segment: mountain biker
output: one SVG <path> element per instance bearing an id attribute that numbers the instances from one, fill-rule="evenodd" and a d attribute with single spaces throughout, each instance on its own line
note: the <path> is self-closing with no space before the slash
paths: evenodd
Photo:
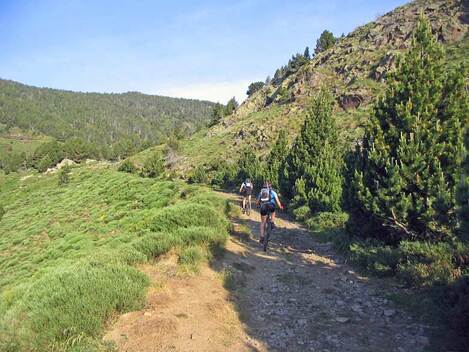
<path id="1" fill-rule="evenodd" d="M 260 228 L 260 243 L 263 243 L 264 237 L 264 232 L 265 226 L 267 219 L 268 214 L 271 213 L 272 229 L 274 229 L 275 215 L 276 205 L 281 209 L 283 209 L 283 206 L 279 200 L 277 193 L 273 190 L 270 181 L 265 181 L 261 190 L 257 198 L 257 205 L 260 206 L 261 221 Z"/>
<path id="2" fill-rule="evenodd" d="M 241 185 L 239 191 L 242 195 L 243 197 L 242 201 L 242 205 L 243 213 L 245 212 L 246 206 L 246 201 L 251 202 L 251 197 L 254 186 L 253 185 L 249 178 L 246 178 L 244 182 Z"/>

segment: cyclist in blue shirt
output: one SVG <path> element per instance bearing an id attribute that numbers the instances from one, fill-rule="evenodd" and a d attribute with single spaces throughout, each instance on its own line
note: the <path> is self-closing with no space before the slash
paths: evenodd
<path id="1" fill-rule="evenodd" d="M 267 215 L 271 212 L 272 225 L 272 229 L 274 229 L 275 215 L 276 206 L 281 209 L 283 209 L 283 206 L 279 200 L 277 193 L 273 190 L 269 181 L 265 181 L 261 190 L 257 198 L 257 205 L 260 206 L 261 221 L 260 228 L 260 242 L 262 243 L 264 239 L 264 234 L 265 224 L 267 220 Z"/>

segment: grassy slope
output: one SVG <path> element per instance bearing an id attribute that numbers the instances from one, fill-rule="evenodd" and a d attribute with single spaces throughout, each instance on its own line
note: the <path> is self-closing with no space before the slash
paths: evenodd
<path id="1" fill-rule="evenodd" d="M 41 135 L 34 135 L 26 133 L 18 129 L 13 129 L 8 133 L 0 133 L 0 160 L 12 154 L 19 155 L 23 153 L 27 156 L 25 157 L 31 156 L 34 152 L 40 145 L 44 143 L 52 140 L 52 138 L 47 136 Z"/>
<path id="2" fill-rule="evenodd" d="M 178 170 L 182 175 L 195 166 L 206 164 L 216 164 L 223 160 L 236 160 L 237 155 L 244 147 L 248 147 L 259 155 L 265 154 L 282 129 L 286 131 L 291 141 L 301 126 L 310 97 L 321 85 L 325 85 L 332 90 L 338 99 L 344 95 L 359 95 L 364 101 L 358 109 L 345 110 L 336 105 L 335 116 L 343 139 L 353 143 L 361 136 L 364 124 L 368 121 L 374 99 L 384 91 L 384 83 L 371 78 L 376 67 L 386 54 L 395 55 L 402 51 L 402 40 L 408 45 L 409 39 L 394 40 L 387 41 L 384 31 L 399 26 L 405 33 L 400 38 L 405 38 L 407 32 L 411 31 L 419 9 L 428 6 L 438 6 L 436 10 L 426 12 L 436 29 L 442 25 L 445 29 L 457 27 L 467 31 L 467 25 L 460 23 L 457 10 L 447 10 L 444 0 L 418 1 L 406 6 L 401 7 L 377 20 L 358 28 L 343 39 L 334 47 L 318 55 L 296 73 L 285 79 L 279 87 L 269 85 L 246 100 L 235 113 L 207 131 L 202 131 L 194 135 L 182 144 L 179 152 L 183 158 Z M 467 33 L 461 41 L 444 43 L 448 50 L 448 65 L 469 64 L 468 56 L 469 37 Z M 286 104 L 276 103 L 275 94 L 282 86 L 293 96 L 293 102 Z M 255 132 L 265 130 L 266 139 L 262 140 Z M 264 107 L 266 97 L 273 99 L 274 103 Z M 240 131 L 245 131 L 243 139 L 239 136 Z M 456 6 L 456 1 L 452 0 L 448 4 Z"/>
<path id="3" fill-rule="evenodd" d="M 0 351 L 29 351 L 70 350 L 92 350 L 98 343 L 103 324 L 115 311 L 121 312 L 133 309 L 143 303 L 147 278 L 133 267 L 137 263 L 152 259 L 174 248 L 184 257 L 193 252 L 221 245 L 226 238 L 227 222 L 224 215 L 225 202 L 206 189 L 169 181 L 156 181 L 107 169 L 74 168 L 70 183 L 61 187 L 57 186 L 57 176 L 36 176 L 22 180 L 18 177 L 0 177 L 0 201 L 7 212 L 0 221 L 0 339 Z"/>
<path id="4" fill-rule="evenodd" d="M 52 140 L 47 137 L 34 137 L 26 139 L 20 139 L 12 137 L 6 136 L 0 136 L 0 160 L 2 155 L 5 155 L 9 153 L 20 154 L 24 152 L 27 156 L 32 155 L 37 147 L 46 142 Z"/>

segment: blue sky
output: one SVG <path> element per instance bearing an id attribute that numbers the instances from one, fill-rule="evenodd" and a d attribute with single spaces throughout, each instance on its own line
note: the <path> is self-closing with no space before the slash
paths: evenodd
<path id="1" fill-rule="evenodd" d="M 224 102 L 233 96 L 244 100 L 247 85 L 252 81 L 263 80 L 288 61 L 292 54 L 303 51 L 306 46 L 314 48 L 316 40 L 325 28 L 337 35 L 345 34 L 406 2 L 402 0 L 253 0 L 227 1 L 91 0 L 0 0 L 0 77 L 32 85 L 80 91 L 114 92 L 139 91 L 146 93 L 196 98 Z"/>

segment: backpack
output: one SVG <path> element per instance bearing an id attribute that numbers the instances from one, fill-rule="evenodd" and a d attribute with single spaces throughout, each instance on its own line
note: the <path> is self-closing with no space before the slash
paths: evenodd
<path id="1" fill-rule="evenodd" d="M 252 191 L 252 187 L 253 189 L 252 183 L 248 182 L 249 183 L 244 183 L 244 187 L 246 192 L 251 193 Z"/>
<path id="2" fill-rule="evenodd" d="M 269 188 L 262 188 L 260 192 L 260 202 L 263 203 L 267 203 L 271 201 L 271 189 Z"/>

